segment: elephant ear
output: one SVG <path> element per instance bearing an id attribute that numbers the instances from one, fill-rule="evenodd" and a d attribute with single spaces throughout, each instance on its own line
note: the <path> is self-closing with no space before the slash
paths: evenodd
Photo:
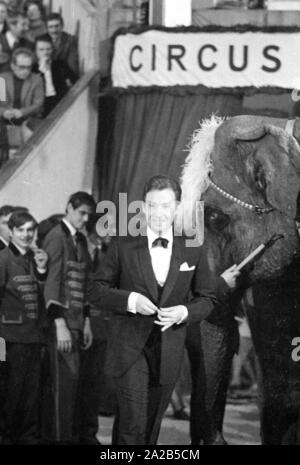
<path id="1" fill-rule="evenodd" d="M 204 214 L 204 221 L 205 225 L 208 229 L 218 233 L 222 232 L 224 228 L 226 228 L 230 222 L 230 218 L 229 215 L 225 214 L 220 208 L 213 206 L 209 205 L 205 205 Z"/>

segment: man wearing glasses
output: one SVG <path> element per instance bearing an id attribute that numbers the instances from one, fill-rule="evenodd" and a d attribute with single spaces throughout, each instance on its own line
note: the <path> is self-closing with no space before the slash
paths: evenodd
<path id="1" fill-rule="evenodd" d="M 145 184 L 143 198 L 147 230 L 146 235 L 135 237 L 120 237 L 113 241 L 99 269 L 92 278 L 89 285 L 88 301 L 112 312 L 111 327 L 111 337 L 108 343 L 107 372 L 115 378 L 117 398 L 117 413 L 114 425 L 112 443 L 116 445 L 135 445 L 156 444 L 163 416 L 167 407 L 179 373 L 183 356 L 187 322 L 200 321 L 208 316 L 217 302 L 217 295 L 227 292 L 228 286 L 223 278 L 219 278 L 218 289 L 211 278 L 204 248 L 196 246 L 188 247 L 186 237 L 175 237 L 173 230 L 173 223 L 181 195 L 180 187 L 177 182 L 165 176 L 155 176 Z M 226 278 L 233 282 L 239 273 L 232 268 Z"/>
<path id="2" fill-rule="evenodd" d="M 8 127 L 9 141 L 10 146 L 20 145 L 22 141 L 12 140 L 22 136 L 26 139 L 33 132 L 28 129 L 28 120 L 34 118 L 40 118 L 45 98 L 42 78 L 38 75 L 32 73 L 32 69 L 34 58 L 34 54 L 28 49 L 24 48 L 20 48 L 13 51 L 11 62 L 11 71 L 0 75 L 0 78 L 4 79 L 6 90 L 6 102 L 1 102 L 0 111 L 0 117 Z M 13 130 L 11 132 L 9 126 L 12 126 Z M 19 131 L 15 129 L 19 127 Z"/>

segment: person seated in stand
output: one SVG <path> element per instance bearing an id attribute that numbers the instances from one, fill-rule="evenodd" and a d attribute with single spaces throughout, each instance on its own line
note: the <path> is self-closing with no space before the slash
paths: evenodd
<path id="1" fill-rule="evenodd" d="M 34 65 L 33 70 L 41 75 L 44 81 L 45 95 L 44 111 L 43 116 L 46 117 L 65 95 L 78 78 L 65 62 L 53 58 L 53 44 L 51 38 L 47 33 L 36 38 L 35 45 L 36 43 L 36 49 L 37 63 Z"/>
<path id="2" fill-rule="evenodd" d="M 29 21 L 29 30 L 27 35 L 28 39 L 33 41 L 39 36 L 46 33 L 47 31 L 46 25 L 44 20 L 45 14 L 44 8 L 42 4 L 37 0 L 28 0 L 24 6 L 24 12 L 27 17 Z"/>
<path id="3" fill-rule="evenodd" d="M 34 240 L 37 224 L 32 215 L 26 212 L 17 211 L 13 213 L 8 223 L 11 233 L 11 241 L 8 247 L 0 252 L 0 337 L 6 341 L 6 363 L 1 365 L 0 420 L 0 435 L 2 439 L 2 444 L 38 444 L 38 436 L 39 414 L 38 410 L 40 391 L 41 347 L 43 340 L 43 312 L 41 287 L 40 283 L 45 280 L 47 271 L 47 255 L 43 250 L 33 247 Z"/>
<path id="4" fill-rule="evenodd" d="M 7 4 L 4 2 L 6 1 L 0 1 L 0 34 L 4 34 L 6 33 L 8 29 L 7 22 L 7 13 L 8 15 Z"/>
<path id="5" fill-rule="evenodd" d="M 6 102 L 0 106 L 0 117 L 6 124 L 9 130 L 9 143 L 11 147 L 19 146 L 29 138 L 35 128 L 41 120 L 42 112 L 45 96 L 42 78 L 38 75 L 32 72 L 34 57 L 33 53 L 29 50 L 25 48 L 20 48 L 13 52 L 11 63 L 11 71 L 3 74 L 1 77 L 5 79 L 6 85 Z"/>
<path id="6" fill-rule="evenodd" d="M 66 63 L 73 72 L 77 75 L 79 75 L 79 61 L 78 46 L 78 42 L 76 37 L 67 33 L 63 30 L 64 26 L 64 22 L 62 16 L 57 13 L 53 13 L 48 15 L 46 19 L 46 23 L 48 34 L 50 35 L 53 42 L 54 50 L 53 59 L 62 61 Z"/>
<path id="7" fill-rule="evenodd" d="M 7 19 L 8 29 L 5 34 L 0 34 L 0 73 L 10 71 L 10 64 L 12 53 L 18 48 L 27 48 L 34 51 L 34 43 L 30 41 L 25 37 L 29 29 L 29 24 L 28 20 L 24 14 L 18 11 L 11 11 L 9 10 Z"/>

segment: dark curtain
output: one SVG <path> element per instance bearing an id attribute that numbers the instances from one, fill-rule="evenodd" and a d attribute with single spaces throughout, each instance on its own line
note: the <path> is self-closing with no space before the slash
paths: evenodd
<path id="1" fill-rule="evenodd" d="M 107 96 L 100 99 L 99 113 L 100 119 L 98 152 L 99 188 L 99 200 L 111 200 L 117 203 L 119 192 L 128 192 L 128 201 L 140 200 L 145 181 L 154 174 L 165 174 L 178 179 L 183 164 L 187 155 L 187 146 L 191 135 L 203 118 L 208 118 L 213 113 L 223 116 L 232 116 L 241 113 L 243 97 L 238 94 L 200 94 L 186 93 L 182 95 L 176 95 L 162 91 L 122 93 L 115 96 Z"/>

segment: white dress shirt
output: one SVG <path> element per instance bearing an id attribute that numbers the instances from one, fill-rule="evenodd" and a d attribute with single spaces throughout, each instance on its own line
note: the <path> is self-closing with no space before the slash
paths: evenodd
<path id="1" fill-rule="evenodd" d="M 51 66 L 51 64 L 47 64 L 43 62 L 39 62 L 39 71 L 44 75 L 45 83 L 45 96 L 47 97 L 51 97 L 56 96 L 56 92 L 55 87 L 53 81 Z"/>
<path id="2" fill-rule="evenodd" d="M 12 31 L 7 31 L 5 35 L 6 35 L 6 38 L 9 46 L 11 50 L 13 49 L 15 45 L 18 41 L 18 39 L 10 32 Z"/>
<path id="3" fill-rule="evenodd" d="M 172 254 L 173 240 L 173 233 L 172 228 L 166 233 L 160 236 L 155 233 L 149 228 L 147 228 L 148 247 L 151 258 L 152 265 L 155 277 L 158 284 L 163 287 L 166 281 L 169 271 L 171 258 Z M 153 247 L 153 242 L 160 237 L 168 240 L 167 248 L 161 247 Z"/>
<path id="4" fill-rule="evenodd" d="M 169 271 L 172 254 L 173 242 L 173 231 L 172 227 L 168 232 L 160 235 L 155 234 L 150 228 L 147 228 L 147 234 L 149 253 L 150 253 L 152 265 L 155 277 L 158 284 L 163 287 L 165 284 Z M 128 312 L 136 314 L 136 304 L 139 294 L 135 292 L 131 292 L 129 296 L 128 301 L 128 306 L 127 308 Z M 153 247 L 153 243 L 158 237 L 163 238 L 168 240 L 167 248 L 161 247 Z M 177 324 L 181 323 L 186 319 L 188 315 L 188 311 L 186 307 L 182 305 L 182 316 Z"/>
<path id="5" fill-rule="evenodd" d="M 76 246 L 76 239 L 75 239 L 77 231 L 75 227 L 65 218 L 62 219 L 62 220 L 67 227 L 71 234 L 74 243 Z"/>

